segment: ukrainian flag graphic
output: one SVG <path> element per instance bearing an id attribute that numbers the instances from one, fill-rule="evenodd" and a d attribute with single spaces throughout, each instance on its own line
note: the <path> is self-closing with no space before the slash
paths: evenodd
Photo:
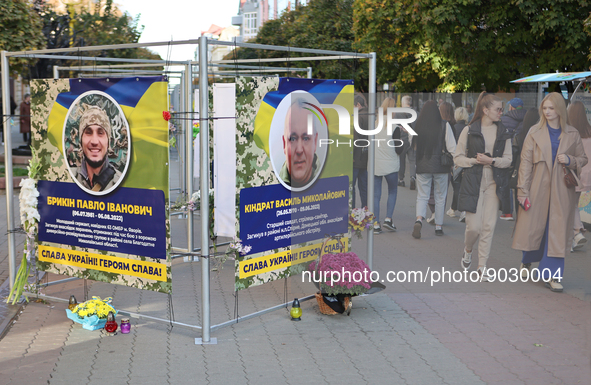
<path id="1" fill-rule="evenodd" d="M 120 106 L 129 124 L 131 139 L 131 151 L 130 162 L 127 174 L 121 186 L 126 187 L 163 190 L 168 197 L 168 123 L 163 119 L 162 112 L 168 110 L 167 89 L 167 83 L 162 75 L 157 77 L 107 78 L 97 79 L 70 79 L 70 91 L 58 95 L 48 117 L 48 140 L 63 153 L 63 142 L 64 124 L 72 103 L 82 94 L 89 91 L 101 91 L 112 97 Z"/>

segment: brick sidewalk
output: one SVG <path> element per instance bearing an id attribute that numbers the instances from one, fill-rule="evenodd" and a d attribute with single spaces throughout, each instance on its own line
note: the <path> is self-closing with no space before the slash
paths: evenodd
<path id="1" fill-rule="evenodd" d="M 132 319 L 132 334 L 107 337 L 101 331 L 89 332 L 65 318 L 65 304 L 30 303 L 0 344 L 0 384 L 95 384 L 107 382 L 115 384 L 213 384 L 234 382 L 239 384 L 318 383 L 372 384 L 382 382 L 397 384 L 587 384 L 591 382 L 590 357 L 591 316 L 589 278 L 591 260 L 587 246 L 566 258 L 565 293 L 552 293 L 541 283 L 526 282 L 506 283 L 388 283 L 384 292 L 355 299 L 351 316 L 324 316 L 319 313 L 315 301 L 302 302 L 303 318 L 301 322 L 291 322 L 285 309 L 211 332 L 219 340 L 217 345 L 194 345 L 194 339 L 199 333 L 165 324 Z M 435 237 L 433 227 L 425 224 L 421 240 L 411 238 L 414 211 L 414 193 L 401 187 L 394 217 L 398 232 L 379 234 L 375 239 L 374 269 L 384 275 L 389 271 L 458 269 L 463 239 L 463 224 L 445 217 L 445 237 Z M 172 302 L 176 321 L 192 324 L 201 324 L 200 264 L 174 260 Z M 169 315 L 168 297 L 163 294 L 90 281 L 89 295 L 113 296 L 116 308 L 163 318 Z M 288 281 L 286 293 L 282 281 L 238 292 L 238 314 L 245 315 L 315 291 L 312 285 L 292 276 Z M 234 318 L 233 269 L 229 262 L 220 273 L 212 272 L 211 295 L 212 325 Z M 509 247 L 513 222 L 498 221 L 489 267 L 497 269 L 519 267 L 520 254 Z M 72 293 L 80 300 L 83 296 L 81 280 L 46 288 L 46 294 L 66 298 Z M 355 240 L 353 246 L 358 255 L 364 256 L 364 242 Z"/>

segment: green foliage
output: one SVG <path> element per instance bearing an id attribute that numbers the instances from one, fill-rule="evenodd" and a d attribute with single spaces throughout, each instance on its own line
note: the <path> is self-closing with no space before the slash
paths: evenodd
<path id="1" fill-rule="evenodd" d="M 354 38 L 353 29 L 353 0 L 311 0 L 308 5 L 299 7 L 289 12 L 284 12 L 278 19 L 267 21 L 260 29 L 256 38 L 250 41 L 252 43 L 291 47 L 308 48 L 349 52 L 355 52 L 353 45 Z M 353 79 L 360 88 L 367 86 L 367 60 L 361 60 L 342 59 L 344 60 L 293 62 L 284 63 L 284 66 L 303 68 L 313 67 L 313 78 L 330 79 Z M 225 57 L 226 60 L 239 59 L 249 59 L 283 57 L 292 57 L 315 56 L 312 54 L 304 54 L 292 52 L 248 49 L 239 48 Z M 300 72 L 297 76 L 304 76 Z"/>
<path id="2" fill-rule="evenodd" d="M 360 50 L 377 52 L 381 62 L 378 66 L 378 81 L 394 80 L 401 91 L 426 90 L 438 89 L 442 91 L 480 91 L 482 85 L 494 91 L 511 87 L 509 81 L 525 75 L 546 72 L 582 71 L 589 67 L 588 51 L 591 44 L 589 33 L 584 30 L 584 23 L 591 10 L 589 1 L 557 0 L 546 1 L 536 0 L 445 0 L 441 1 L 429 0 L 356 0 L 354 7 L 356 46 Z"/>
<path id="3" fill-rule="evenodd" d="M 25 0 L 2 0 L 0 3 L 0 50 L 13 51 L 19 51 L 39 49 L 46 47 L 42 32 L 42 22 L 39 16 L 33 9 L 29 1 Z M 21 73 L 29 62 L 27 58 L 14 58 L 10 60 L 11 70 Z"/>
<path id="4" fill-rule="evenodd" d="M 107 0 L 104 9 L 101 9 L 101 3 L 97 2 L 94 9 L 91 13 L 86 6 L 79 8 L 75 8 L 72 20 L 69 14 L 59 14 L 55 12 L 52 6 L 47 3 L 39 9 L 39 13 L 43 21 L 43 34 L 48 48 L 64 48 L 72 46 L 77 47 L 137 43 L 144 27 L 138 24 L 139 16 L 133 18 L 126 13 L 121 13 L 117 7 L 113 4 L 113 0 Z M 81 50 L 79 55 L 75 54 L 71 56 L 89 56 L 162 60 L 160 56 L 145 48 L 137 48 L 135 49 L 126 49 L 86 52 Z M 81 64 L 79 60 L 58 60 L 40 59 L 32 73 L 34 78 L 45 78 L 52 77 L 52 69 L 53 65 L 70 66 Z M 107 64 L 107 62 L 96 61 L 91 64 Z M 69 76 L 78 76 L 75 72 Z M 163 69 L 163 67 L 156 67 L 153 69 Z"/>

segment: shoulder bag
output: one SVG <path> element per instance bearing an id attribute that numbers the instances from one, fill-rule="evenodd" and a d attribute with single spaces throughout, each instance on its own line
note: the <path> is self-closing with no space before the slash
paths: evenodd
<path id="1" fill-rule="evenodd" d="M 445 142 L 446 130 L 446 126 L 447 122 L 443 120 L 443 144 L 441 157 L 440 162 L 442 166 L 451 166 L 454 164 L 453 160 L 453 156 L 447 149 L 446 140 Z"/>
<path id="2" fill-rule="evenodd" d="M 562 166 L 564 173 L 564 181 L 568 189 L 569 188 L 574 188 L 578 186 L 578 184 L 576 176 L 569 170 L 568 170 L 564 164 L 562 164 Z"/>

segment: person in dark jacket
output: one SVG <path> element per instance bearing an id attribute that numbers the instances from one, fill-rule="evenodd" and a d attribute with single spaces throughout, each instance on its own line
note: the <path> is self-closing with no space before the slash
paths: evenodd
<path id="1" fill-rule="evenodd" d="M 10 129 L 11 125 L 10 120 L 11 116 L 4 116 L 0 121 L 0 136 L 2 144 L 3 146 L 4 142 L 4 123 L 6 123 L 6 125 L 9 129 L 8 131 L 10 134 Z M 18 107 L 12 96 L 10 96 L 10 109 L 9 114 L 12 115 L 16 113 L 16 108 Z M 2 111 L 2 98 L 0 95 L 0 111 Z"/>
<path id="2" fill-rule="evenodd" d="M 501 117 L 501 121 L 504 126 L 512 135 L 514 137 L 521 132 L 523 126 L 523 122 L 527 111 L 523 107 L 524 104 L 521 98 L 513 98 L 508 102 L 509 111 Z M 514 219 L 512 214 L 513 210 L 513 206 L 512 205 L 505 208 L 500 217 L 503 220 L 513 221 Z M 515 163 L 515 153 L 514 155 L 513 163 Z"/>
<path id="3" fill-rule="evenodd" d="M 352 201 L 353 207 L 355 207 L 356 201 L 356 196 L 355 187 L 356 183 L 359 190 L 361 203 L 361 207 L 367 207 L 367 182 L 368 178 L 367 174 L 368 152 L 368 147 L 359 146 L 354 146 L 353 153 L 353 173 L 352 186 L 353 184 Z M 368 130 L 368 112 L 364 96 L 356 95 L 354 101 L 355 108 L 358 108 L 358 119 L 359 127 L 364 130 Z M 360 134 L 354 129 L 354 140 L 364 139 L 367 140 L 367 136 Z"/>
<path id="4" fill-rule="evenodd" d="M 30 94 L 25 94 L 22 102 L 20 106 L 20 131 L 23 135 L 23 139 L 29 147 L 31 144 L 31 125 L 30 120 L 31 122 L 30 115 Z"/>
<path id="5" fill-rule="evenodd" d="M 523 108 L 524 104 L 521 98 L 513 98 L 508 102 L 509 110 L 506 114 L 501 117 L 501 121 L 504 127 L 509 130 L 509 131 L 513 137 L 520 132 L 523 125 L 523 121 L 527 111 Z"/>
<path id="6" fill-rule="evenodd" d="M 435 183 L 435 235 L 443 235 L 442 227 L 445 208 L 445 200 L 447 193 L 449 172 L 451 171 L 451 166 L 445 166 L 441 164 L 441 159 L 444 148 L 453 155 L 456 144 L 451 126 L 442 117 L 435 101 L 428 101 L 424 105 L 416 121 L 415 130 L 418 134 L 416 148 L 417 195 L 416 214 L 416 219 L 412 234 L 414 238 L 420 239 L 421 235 L 422 223 L 425 217 L 432 183 Z"/>
<path id="7" fill-rule="evenodd" d="M 464 168 L 458 202 L 458 210 L 466 212 L 465 246 L 461 262 L 462 267 L 466 270 L 471 266 L 473 246 L 479 238 L 478 257 L 478 271 L 483 281 L 488 281 L 488 276 L 486 272 L 486 264 L 490 253 L 500 202 L 502 206 L 509 205 L 509 181 L 512 159 L 511 135 L 504 127 L 500 121 L 502 110 L 502 102 L 496 95 L 488 94 L 477 103 L 474 116 L 469 126 L 465 127 L 460 136 L 454 158 L 455 165 Z"/>

